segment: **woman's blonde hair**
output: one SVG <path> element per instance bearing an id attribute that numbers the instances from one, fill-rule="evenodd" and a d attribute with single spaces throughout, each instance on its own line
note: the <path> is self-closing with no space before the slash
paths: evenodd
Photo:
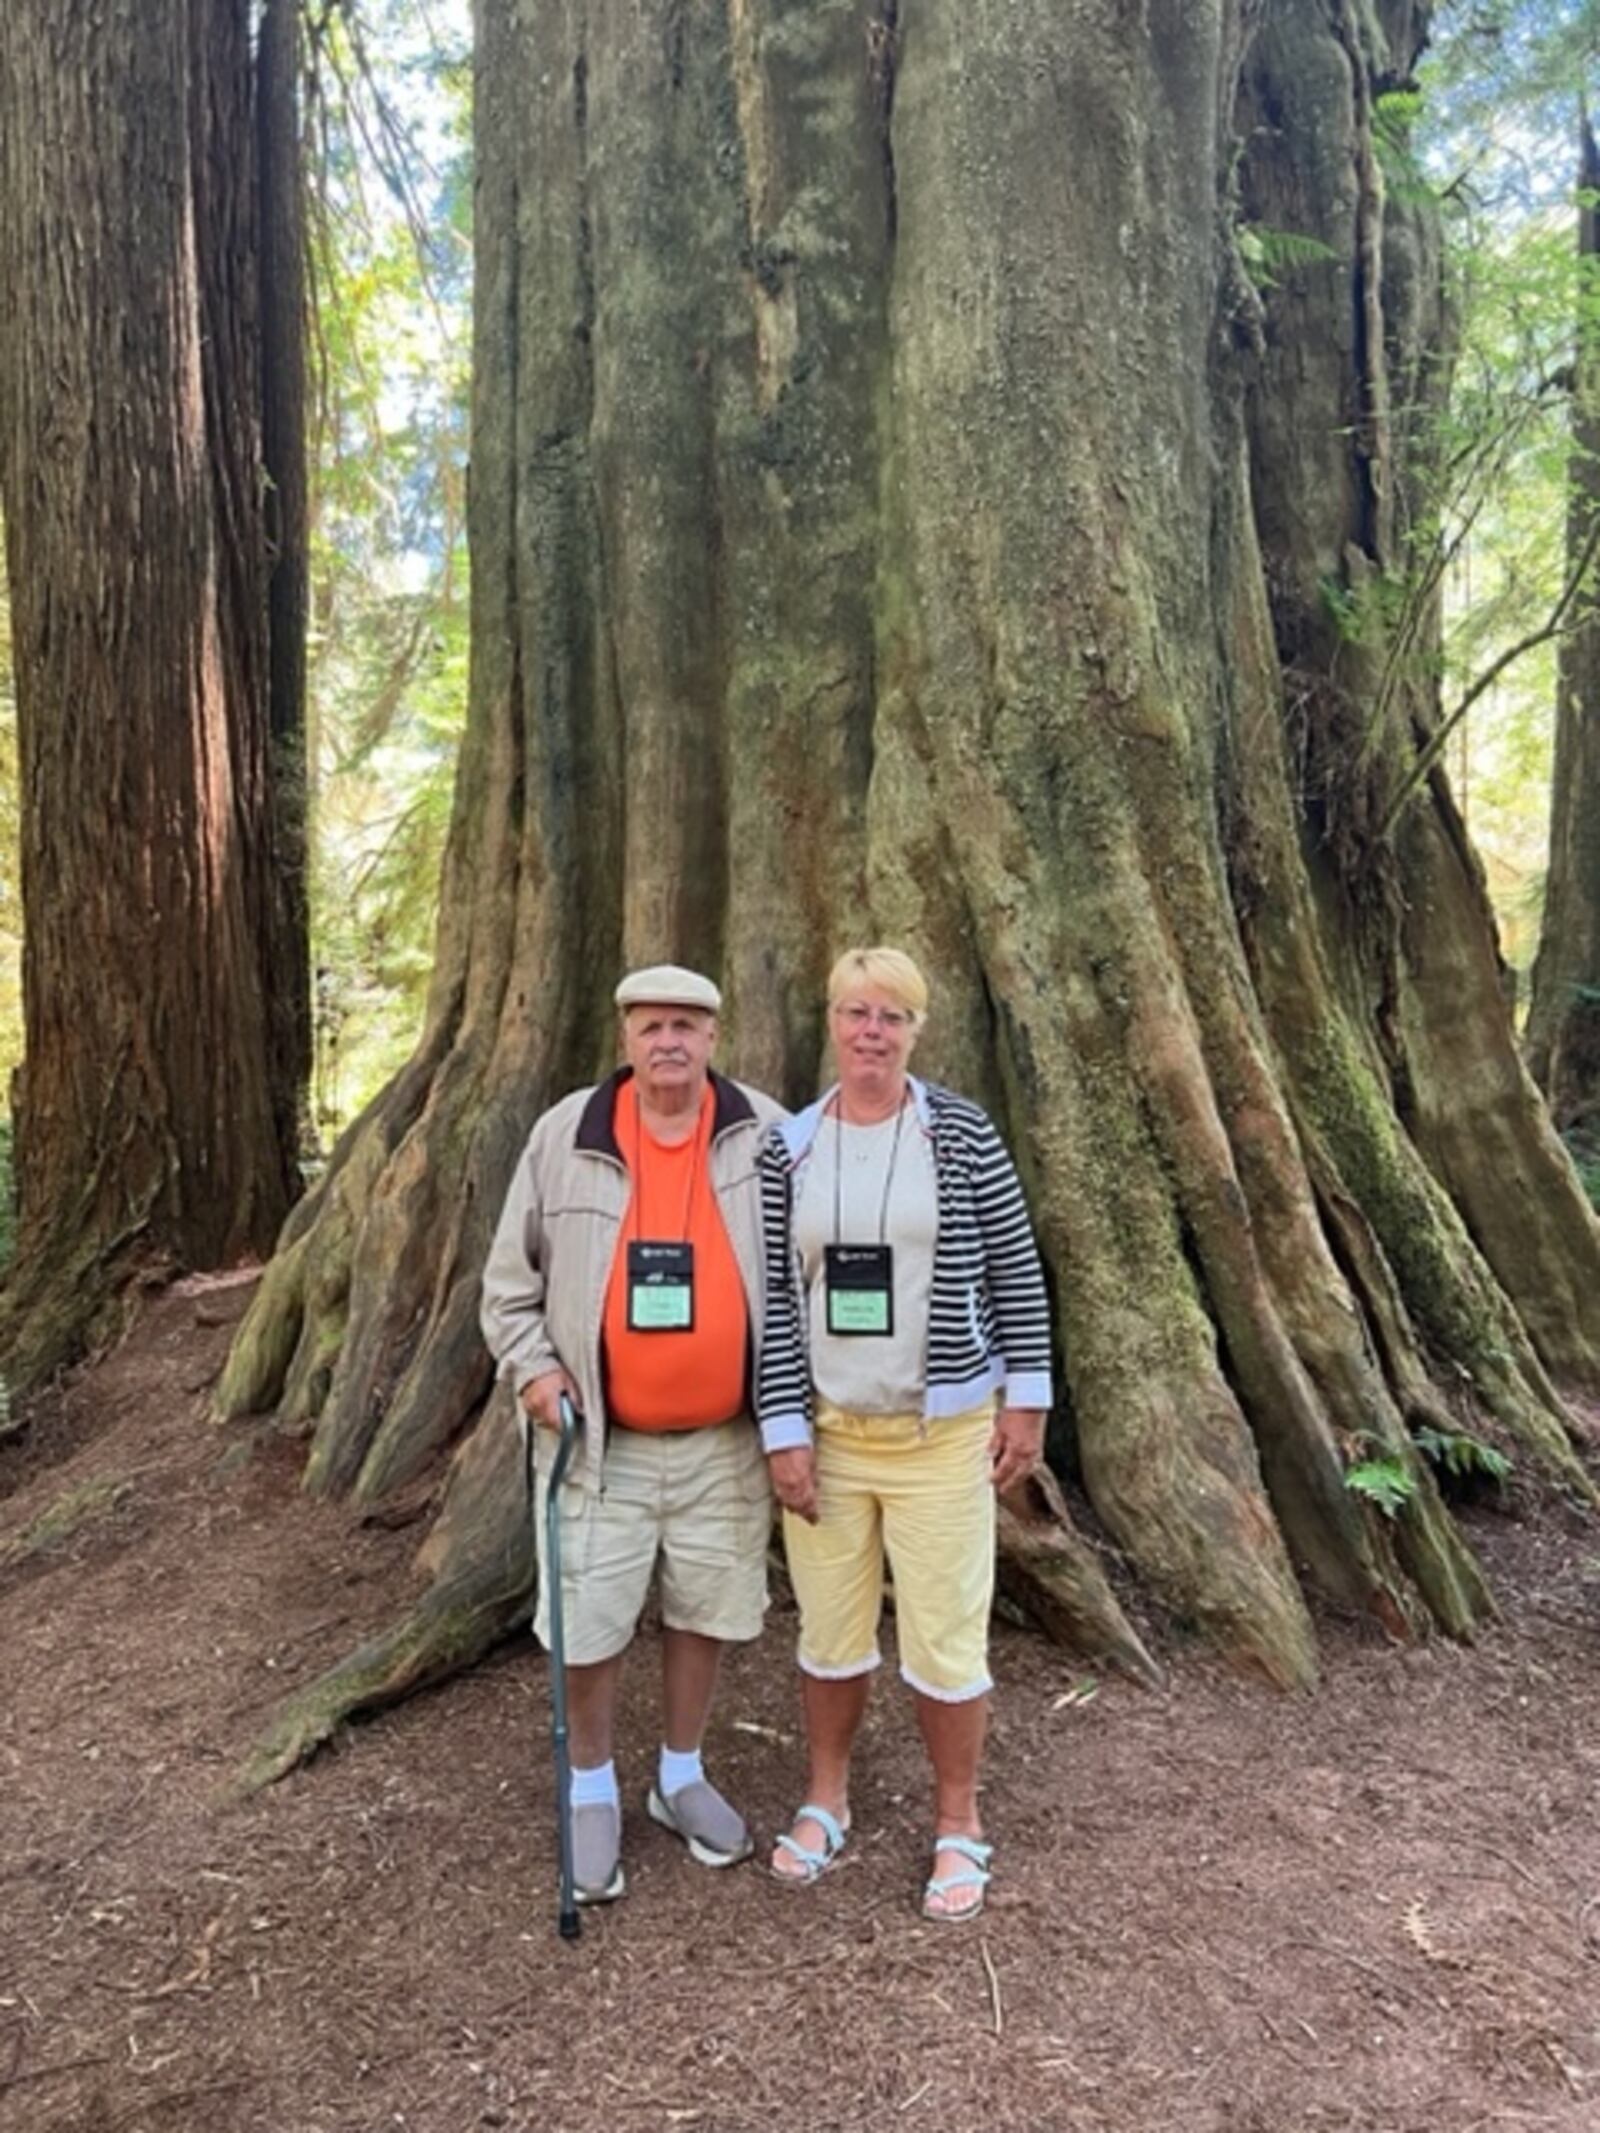
<path id="1" fill-rule="evenodd" d="M 827 999 L 830 1010 L 847 994 L 865 987 L 881 990 L 912 1015 L 918 1027 L 925 1021 L 929 996 L 927 982 L 915 961 L 901 950 L 880 946 L 846 950 L 835 962 L 828 980 Z"/>

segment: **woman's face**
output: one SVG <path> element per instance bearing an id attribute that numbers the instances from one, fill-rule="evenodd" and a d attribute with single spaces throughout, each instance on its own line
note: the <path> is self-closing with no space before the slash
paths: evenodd
<path id="1" fill-rule="evenodd" d="M 848 1085 L 888 1087 L 903 1079 L 917 1038 L 916 1018 L 893 996 L 880 988 L 869 985 L 851 989 L 830 1007 L 828 1020 L 841 1078 Z"/>

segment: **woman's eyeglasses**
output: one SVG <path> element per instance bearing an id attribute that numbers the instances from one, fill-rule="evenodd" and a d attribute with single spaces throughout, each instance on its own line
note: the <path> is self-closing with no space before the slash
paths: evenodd
<path id="1" fill-rule="evenodd" d="M 895 1008 L 872 1007 L 860 1002 L 845 1002 L 836 1007 L 835 1012 L 847 1028 L 858 1032 L 876 1023 L 891 1034 L 902 1033 L 912 1025 L 913 1017 L 909 1012 Z"/>

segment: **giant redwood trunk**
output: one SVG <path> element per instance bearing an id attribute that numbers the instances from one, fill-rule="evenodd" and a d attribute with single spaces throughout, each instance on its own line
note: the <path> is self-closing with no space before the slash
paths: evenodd
<path id="1" fill-rule="evenodd" d="M 1531 1069 L 1547 1092 L 1556 1121 L 1600 1160 L 1600 618 L 1596 597 L 1597 573 L 1591 563 L 1575 609 L 1576 625 L 1559 647 L 1555 750 L 1546 895 L 1530 1001 L 1528 1047 Z M 1596 322 L 1600 267 L 1600 150 L 1586 114 L 1582 120 L 1578 178 L 1579 305 L 1573 376 L 1567 541 L 1569 572 L 1582 571 L 1600 530 L 1600 326 Z"/>
<path id="2" fill-rule="evenodd" d="M 5 511 L 22 779 L 25 1059 L 14 1090 L 20 1230 L 0 1313 L 0 1356 L 13 1382 L 30 1382 L 95 1334 L 128 1273 L 154 1265 L 219 1265 L 268 1245 L 293 1197 L 296 1068 L 268 1002 L 291 982 L 273 882 L 267 714 L 268 643 L 250 17 L 244 0 L 10 0 L 0 14 L 0 277 L 10 308 L 0 344 L 0 487 Z"/>
<path id="3" fill-rule="evenodd" d="M 1025 8 L 999 0 L 711 0 L 687 7 L 479 0 L 473 689 L 427 1031 L 412 1062 L 349 1134 L 319 1192 L 292 1218 L 229 1364 L 222 1405 L 310 1428 L 309 1485 L 374 1500 L 457 1450 L 416 1614 L 288 1708 L 255 1773 L 282 1768 L 334 1722 L 466 1657 L 525 1609 L 531 1567 L 514 1429 L 476 1334 L 477 1271 L 516 1150 L 537 1111 L 609 1060 L 611 974 L 669 954 L 721 974 L 735 1067 L 795 1102 L 817 1088 L 823 972 L 844 943 L 904 942 L 934 974 L 928 1068 L 992 1105 L 1019 1154 L 1054 1281 L 1065 1386 L 1058 1445 L 1095 1515 L 1162 1604 L 1275 1683 L 1314 1678 L 1313 1601 L 1413 1634 L 1432 1620 L 1467 1634 L 1491 1601 L 1411 1436 L 1424 1423 L 1510 1443 L 1525 1471 L 1589 1494 L 1557 1383 L 1600 1380 L 1600 1237 L 1515 1054 L 1482 883 L 1442 783 L 1382 827 L 1430 721 L 1428 639 L 1352 644 L 1331 626 L 1327 587 L 1356 592 L 1399 564 L 1419 403 L 1437 385 L 1437 261 L 1426 216 L 1384 200 L 1373 97 L 1411 67 L 1421 17 L 1357 0 L 1282 0 L 1264 16 L 1215 0 Z M 1053 1555 L 1051 1624 L 1137 1666 L 1142 1654 L 1084 1549 L 1035 1497 L 1008 1528 L 1008 1572 Z M 1240 269 L 1238 217 L 1322 238 L 1332 256 L 1261 298 Z M 1391 1521 L 1345 1483 L 1352 1463 L 1389 1459 L 1410 1491 Z"/>

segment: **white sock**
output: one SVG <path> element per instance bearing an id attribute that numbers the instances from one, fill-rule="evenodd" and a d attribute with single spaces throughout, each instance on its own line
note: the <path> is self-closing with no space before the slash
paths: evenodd
<path id="1" fill-rule="evenodd" d="M 658 1774 L 658 1791 L 665 1800 L 686 1786 L 703 1780 L 704 1775 L 701 1751 L 698 1747 L 690 1751 L 676 1751 L 664 1745 L 660 1751 Z"/>
<path id="2" fill-rule="evenodd" d="M 620 1797 L 614 1762 L 609 1759 L 605 1764 L 591 1769 L 573 1768 L 570 1773 L 571 1783 L 570 1799 L 573 1808 L 596 1805 L 620 1806 Z"/>

